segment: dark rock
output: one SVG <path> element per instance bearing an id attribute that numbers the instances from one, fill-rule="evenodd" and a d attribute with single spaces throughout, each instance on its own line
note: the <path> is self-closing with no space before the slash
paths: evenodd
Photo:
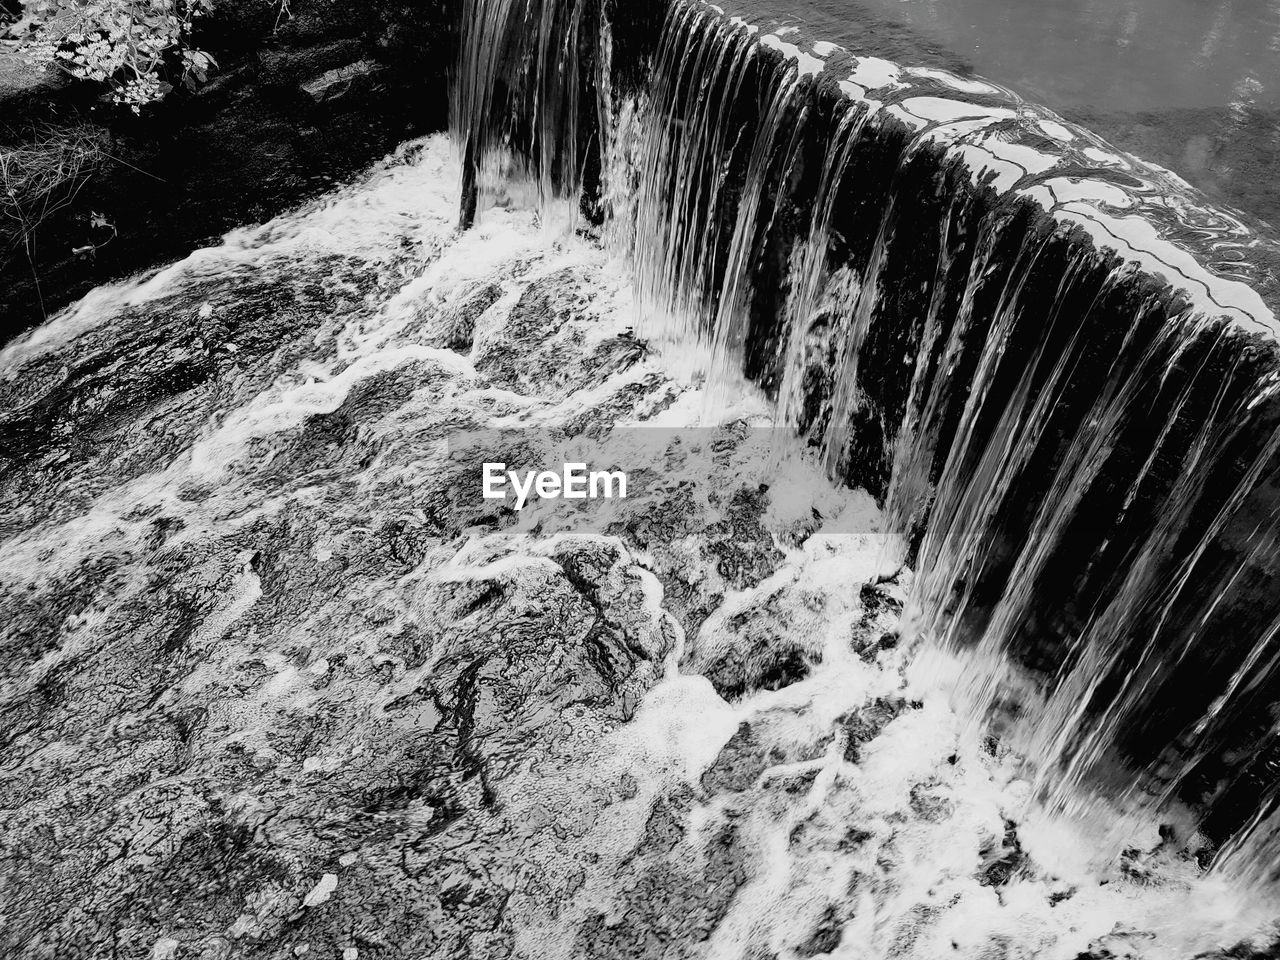
<path id="1" fill-rule="evenodd" d="M 857 763 L 861 758 L 861 748 L 878 736 L 885 726 L 911 707 L 905 700 L 899 699 L 878 698 L 869 704 L 852 713 L 839 718 L 845 733 L 844 758 L 852 763 Z"/>
<path id="2" fill-rule="evenodd" d="M 301 84 L 300 89 L 317 104 L 346 96 L 359 84 L 367 82 L 380 68 L 376 61 L 364 59 L 340 68 L 330 70 Z"/>
<path id="3" fill-rule="evenodd" d="M 438 338 L 445 347 L 462 352 L 468 352 L 472 346 L 477 321 L 502 295 L 502 289 L 494 284 L 479 284 L 464 293 L 461 297 L 448 303 L 442 311 L 435 325 L 438 330 Z"/>
<path id="4" fill-rule="evenodd" d="M 715 825 L 709 839 L 695 846 L 684 841 L 685 831 L 680 822 L 683 811 L 663 805 L 650 820 L 645 837 L 623 870 L 623 893 L 616 916 L 607 921 L 601 913 L 589 916 L 579 932 L 577 947 L 582 956 L 596 960 L 615 960 L 623 957 L 638 960 L 683 960 L 699 956 L 706 942 L 730 908 L 737 889 L 747 880 L 746 851 L 742 846 L 737 828 L 731 821 Z"/>
<path id="5" fill-rule="evenodd" d="M 806 760 L 812 760 L 821 755 L 831 738 L 825 738 L 809 744 L 779 744 L 771 735 L 771 718 L 767 717 L 756 723 L 742 723 L 701 777 L 700 783 L 703 789 L 713 795 L 728 793 L 744 793 L 756 786 L 762 774 L 771 767 L 782 766 Z M 804 771 L 783 778 L 776 783 L 784 792 L 793 793 L 802 792 L 812 780 L 815 771 Z"/>
<path id="6" fill-rule="evenodd" d="M 828 906 L 824 911 L 816 927 L 808 938 L 795 950 L 798 955 L 804 957 L 813 957 L 833 952 L 840 943 L 842 928 L 840 913 L 835 906 Z"/>
<path id="7" fill-rule="evenodd" d="M 715 536 L 711 549 L 716 556 L 718 572 L 733 589 L 741 589 L 757 584 L 777 570 L 782 554 L 759 520 L 768 505 L 768 491 L 765 487 L 751 488 L 743 486 L 735 489 L 724 509 L 724 518 L 712 529 Z"/>
<path id="8" fill-rule="evenodd" d="M 1017 825 L 1012 821 L 1006 820 L 1004 833 L 998 842 L 994 842 L 984 847 L 981 852 L 983 864 L 978 873 L 979 882 L 983 885 L 997 887 L 1005 885 L 1016 875 L 1029 866 L 1028 857 L 1023 851 L 1017 833 Z"/>
<path id="9" fill-rule="evenodd" d="M 705 675 L 720 695 L 730 700 L 760 689 L 777 690 L 803 679 L 822 658 L 821 642 L 827 602 L 821 595 L 809 593 L 802 582 L 792 582 L 780 587 L 700 629 L 686 648 L 684 663 L 687 670 Z M 710 551 L 723 557 L 727 548 L 740 554 L 748 550 L 767 565 L 775 561 L 762 551 L 775 549 L 771 539 L 767 548 L 762 545 L 769 534 L 753 522 L 744 535 L 751 538 L 726 548 L 718 532 L 725 527 L 723 522 L 715 525 Z"/>
<path id="10" fill-rule="evenodd" d="M 266 49 L 259 55 L 260 75 L 262 82 L 280 86 L 306 85 L 307 79 L 339 71 L 356 62 L 365 63 L 361 57 L 365 47 L 361 37 L 348 37 L 314 45 Z"/>
<path id="11" fill-rule="evenodd" d="M 701 786 L 711 793 L 726 792 L 741 792 L 753 786 L 766 768 L 771 764 L 767 746 L 762 745 L 750 723 L 742 723 L 712 764 L 701 777 Z"/>
<path id="12" fill-rule="evenodd" d="M 934 783 L 914 784 L 910 792 L 910 806 L 913 813 L 923 821 L 942 821 L 950 818 L 954 812 L 955 805 L 945 789 Z"/>
<path id="13" fill-rule="evenodd" d="M 704 668 L 703 672 L 721 696 L 727 699 L 736 699 L 753 690 L 777 690 L 803 679 L 808 675 L 815 658 L 798 643 L 788 643 L 779 636 L 775 636 L 771 645 L 756 650 L 728 648 L 713 665 Z"/>
<path id="14" fill-rule="evenodd" d="M 899 623 L 903 605 L 902 589 L 892 582 L 865 583 L 859 590 L 862 612 L 852 631 L 851 646 L 865 662 L 873 662 L 880 653 L 896 648 L 899 637 Z"/>

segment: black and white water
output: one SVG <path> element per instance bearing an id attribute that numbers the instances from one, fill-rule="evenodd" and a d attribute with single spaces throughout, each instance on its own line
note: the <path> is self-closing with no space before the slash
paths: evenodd
<path id="1" fill-rule="evenodd" d="M 1088 0 L 1034 0 L 1013 4 L 989 0 L 797 0 L 782 7 L 764 1 L 743 5 L 808 28 L 815 36 L 894 61 L 913 59 L 998 81 L 1100 134 L 1120 148 L 1170 168 L 1218 201 L 1275 224 L 1280 218 L 1280 194 L 1273 188 L 1280 147 L 1271 134 L 1280 115 L 1280 10 L 1266 0 L 1127 0 L 1121 3 L 1099 3 Z"/>
<path id="2" fill-rule="evenodd" d="M 890 63 L 855 63 L 848 109 L 824 116 L 804 83 L 828 49 L 763 60 L 757 35 L 694 4 L 673 8 L 646 88 L 597 101 L 576 52 L 610 49 L 609 32 L 583 7 L 492 2 L 466 47 L 455 135 L 411 143 L 356 184 L 145 278 L 102 289 L 0 353 L 4 604 L 3 945 L 24 956 L 663 957 L 1252 957 L 1276 938 L 1264 729 L 1255 730 L 1275 664 L 1274 629 L 1224 631 L 1269 564 L 1271 518 L 1250 511 L 1272 465 L 1270 369 L 1236 353 L 1239 330 L 1268 331 L 1242 286 L 1180 265 L 1230 316 L 1131 292 L 1134 264 L 1097 264 L 1053 237 L 954 195 L 918 190 L 912 153 L 874 152 L 878 110 L 911 81 Z M 521 511 L 444 496 L 469 469 L 448 451 L 455 431 L 498 428 L 519 441 L 485 459 L 518 459 L 526 446 L 634 425 L 713 428 L 710 475 L 677 444 L 656 452 L 639 490 L 587 534 L 561 501 Z M 1035 164 L 1006 131 L 1011 118 L 1055 129 L 1049 115 L 1005 116 L 940 114 L 919 131 L 987 157 L 1004 188 L 1053 190 L 1064 219 L 1094 201 L 1099 224 L 1127 198 L 1107 184 L 1021 180 L 1000 163 Z M 611 135 L 599 167 L 601 226 L 583 225 L 577 198 L 600 142 L 577 136 L 592 115 Z M 1227 217 L 1194 222 L 1223 252 L 1246 241 Z M 457 157 L 478 164 L 475 227 L 455 229 L 470 186 Z M 782 225 L 796 238 L 783 262 L 762 263 Z M 904 228 L 926 199 L 935 217 L 924 241 Z M 782 428 L 766 452 L 747 426 Z M 538 71 L 559 56 L 575 75 Z"/>
<path id="3" fill-rule="evenodd" d="M 444 431 L 479 425 L 542 429 L 589 419 L 675 428 L 702 418 L 705 398 L 674 363 L 622 349 L 635 307 L 626 268 L 591 239 L 546 234 L 530 210 L 489 211 L 475 230 L 456 235 L 456 175 L 444 137 L 412 145 L 360 182 L 295 215 L 234 235 L 151 278 L 101 290 L 3 354 L 4 391 L 30 419 L 56 410 L 47 435 L 6 473 L 5 602 L 13 625 L 6 667 L 6 936 L 29 956 L 88 955 L 113 940 L 155 956 L 288 954 L 390 956 L 887 956 L 1186 957 L 1268 931 L 1269 904 L 1162 842 L 1157 818 L 1125 824 L 1131 848 L 1108 865 L 1091 862 L 1092 839 L 1038 812 L 1025 759 L 983 735 L 932 685 L 910 679 L 911 650 L 891 642 L 911 583 L 869 497 L 825 482 L 817 464 L 741 450 L 714 476 L 687 475 L 668 457 L 643 495 L 619 507 L 615 536 L 585 536 L 544 504 L 519 515 L 483 502 L 442 517 L 433 494 L 452 480 Z M 773 412 L 762 398 L 739 394 L 726 413 L 731 422 L 769 423 Z M 742 498 L 764 482 L 778 492 L 761 503 Z M 763 680 L 779 659 L 794 664 L 782 681 Z M 586 583 L 600 613 L 575 609 Z M 604 673 L 591 649 L 616 659 Z"/>

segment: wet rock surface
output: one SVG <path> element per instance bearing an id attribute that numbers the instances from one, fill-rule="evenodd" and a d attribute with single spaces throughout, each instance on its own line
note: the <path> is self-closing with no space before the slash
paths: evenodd
<path id="1" fill-rule="evenodd" d="M 432 498 L 437 484 L 460 465 L 433 460 L 433 446 L 450 430 L 516 410 L 542 408 L 616 377 L 625 399 L 599 425 L 675 386 L 652 367 L 633 378 L 639 351 L 590 346 L 602 312 L 595 267 L 523 249 L 508 253 L 515 280 L 479 284 L 430 279 L 451 228 L 439 203 L 408 230 L 392 229 L 359 255 L 337 256 L 282 227 L 249 234 L 242 244 L 179 264 L 150 283 L 109 290 L 7 354 L 3 390 L 5 556 L 3 686 L 7 764 L 2 778 L 5 948 L 25 956 L 334 956 L 351 948 L 372 956 L 507 956 L 534 918 L 567 908 L 607 849 L 584 839 L 614 804 L 653 806 L 625 869 L 665 890 L 672 867 L 659 834 L 686 831 L 690 791 L 641 797 L 633 774 L 594 771 L 609 731 L 632 718 L 684 634 L 645 555 L 694 542 L 700 563 L 733 556 L 723 583 L 755 584 L 777 565 L 758 489 L 729 493 L 723 512 L 709 499 L 679 529 L 649 526 L 643 545 L 628 536 L 494 534 L 517 520 L 509 507 L 458 512 Z M 679 899 L 707 901 L 701 925 L 713 929 L 741 883 L 743 853 L 727 832 L 723 852 L 683 871 L 685 889 L 662 900 L 630 894 L 646 913 L 623 907 L 633 927 L 666 916 L 671 939 L 687 929 Z M 589 916 L 571 929 L 583 955 L 610 955 L 635 932 Z M 711 608 L 726 588 L 717 574 L 691 589 Z M 394 310 L 396 286 L 409 306 Z"/>
<path id="2" fill-rule="evenodd" d="M 412 144 L 358 187 L 192 257 L 147 280 L 104 290 L 0 355 L 2 643 L 0 650 L 0 943 L 7 955 L 44 958 L 417 957 L 881 957 L 1109 955 L 1122 916 L 1140 948 L 1171 912 L 1195 913 L 1197 868 L 1157 845 L 1079 891 L 1022 833 L 1026 789 L 1016 757 L 974 748 L 941 699 L 916 695 L 896 636 L 910 574 L 890 562 L 870 499 L 798 472 L 762 480 L 748 416 L 705 432 L 708 459 L 665 440 L 633 475 L 633 489 L 589 519 L 564 500 L 514 507 L 476 496 L 480 455 L 535 459 L 564 441 L 617 434 L 623 424 L 682 425 L 702 401 L 635 336 L 624 286 L 590 240 L 546 244 L 530 215 L 499 211 L 459 238 L 445 143 Z M 450 447 L 451 436 L 486 429 L 504 448 Z"/>

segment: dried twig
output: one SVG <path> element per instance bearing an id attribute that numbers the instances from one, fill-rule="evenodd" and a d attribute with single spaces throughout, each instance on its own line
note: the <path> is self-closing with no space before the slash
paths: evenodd
<path id="1" fill-rule="evenodd" d="M 36 131 L 36 135 L 19 147 L 0 148 L 0 220 L 10 223 L 12 229 L 0 231 L 0 254 L 7 254 L 19 245 L 23 247 L 43 309 L 35 252 L 35 233 L 40 224 L 56 213 L 72 204 L 85 184 L 107 155 L 105 151 L 109 136 L 106 131 L 88 124 L 81 124 L 69 127 L 48 127 Z"/>

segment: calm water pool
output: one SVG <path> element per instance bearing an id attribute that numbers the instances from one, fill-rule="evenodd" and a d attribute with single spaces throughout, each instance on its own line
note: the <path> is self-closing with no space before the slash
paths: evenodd
<path id="1" fill-rule="evenodd" d="M 985 76 L 1090 127 L 1120 147 L 1171 168 L 1218 201 L 1280 226 L 1280 0 L 787 0 L 793 20 L 855 52 L 872 52 L 908 62 L 929 62 Z"/>

